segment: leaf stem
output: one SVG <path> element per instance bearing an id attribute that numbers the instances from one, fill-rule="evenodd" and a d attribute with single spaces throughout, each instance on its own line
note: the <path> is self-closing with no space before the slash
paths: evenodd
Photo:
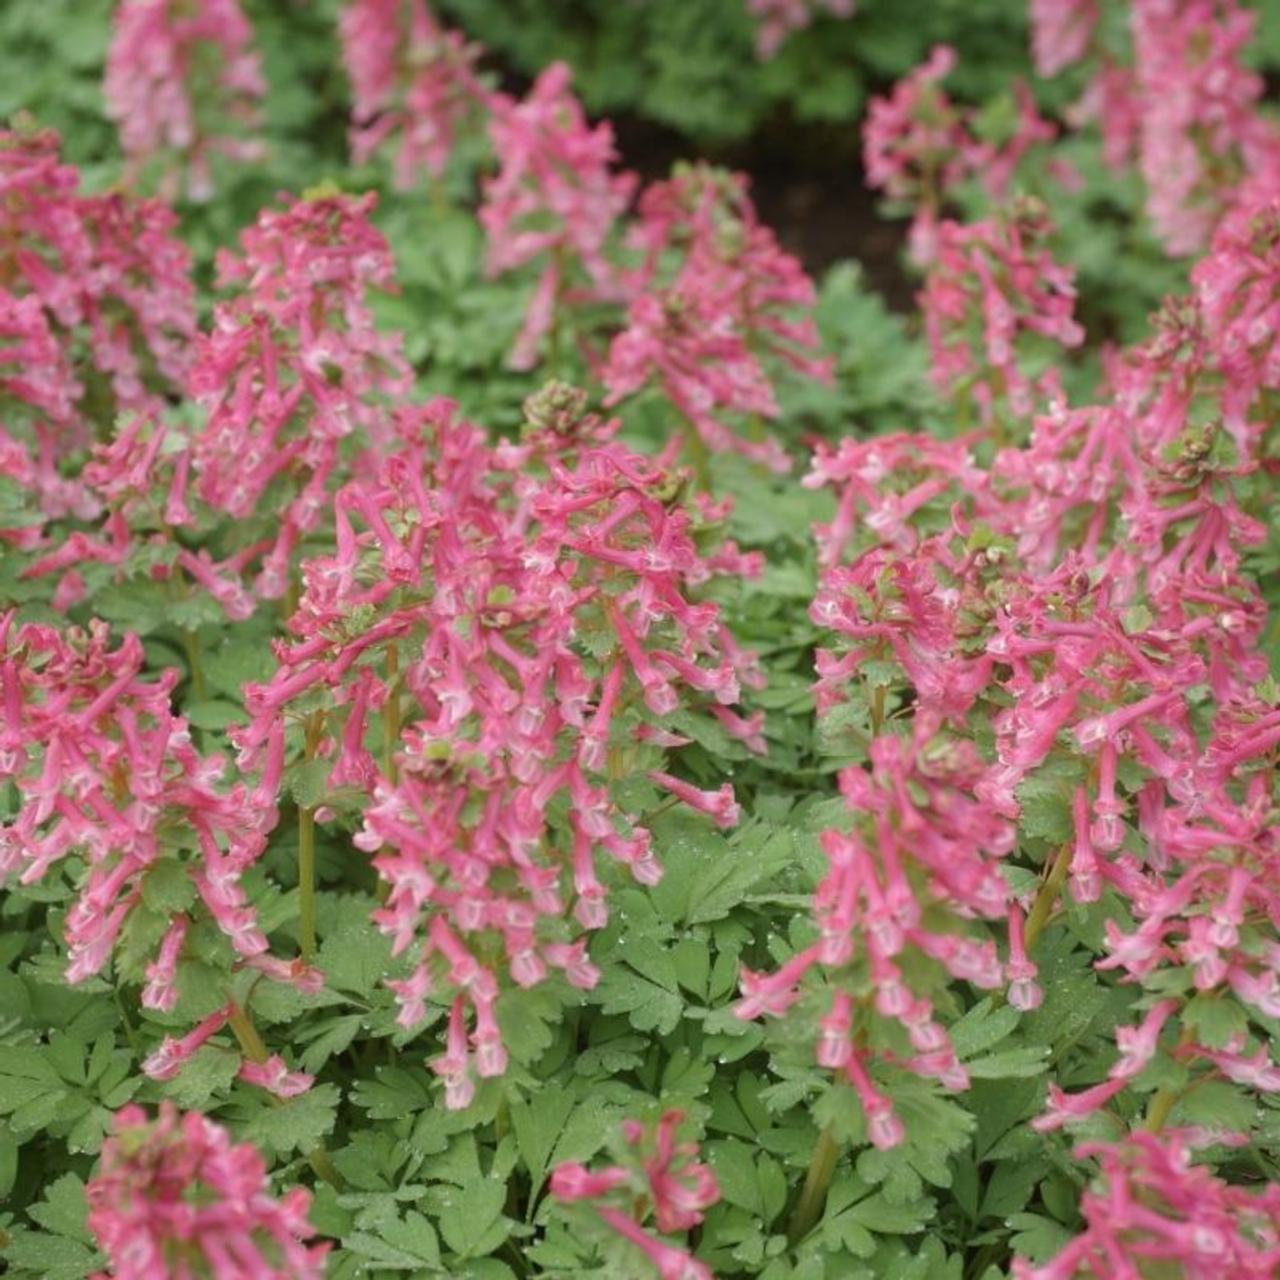
<path id="1" fill-rule="evenodd" d="M 793 1244 L 804 1238 L 817 1222 L 821 1216 L 839 1155 L 839 1144 L 830 1128 L 823 1128 L 813 1149 L 804 1185 L 788 1224 L 788 1237 Z"/>

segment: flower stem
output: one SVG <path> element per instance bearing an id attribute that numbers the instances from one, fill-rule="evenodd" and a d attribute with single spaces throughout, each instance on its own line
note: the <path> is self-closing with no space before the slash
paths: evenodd
<path id="1" fill-rule="evenodd" d="M 813 1149 L 804 1185 L 788 1224 L 788 1236 L 793 1244 L 804 1238 L 817 1222 L 821 1216 L 839 1155 L 839 1144 L 829 1128 L 823 1128 Z"/>
<path id="2" fill-rule="evenodd" d="M 385 664 L 386 699 L 383 710 L 383 734 L 384 774 L 389 784 L 394 786 L 397 781 L 397 768 L 394 755 L 398 747 L 401 729 L 399 693 L 395 683 L 398 670 L 398 652 L 396 644 L 392 642 L 387 645 Z"/>
<path id="3" fill-rule="evenodd" d="M 1048 922 L 1069 869 L 1073 850 L 1072 844 L 1068 842 L 1061 846 L 1047 875 L 1038 892 L 1026 921 L 1024 933 L 1025 948 L 1029 954 Z"/>
<path id="4" fill-rule="evenodd" d="M 232 1002 L 228 1022 L 245 1058 L 256 1063 L 265 1062 L 270 1054 L 247 1010 Z M 323 1145 L 319 1144 L 306 1157 L 316 1175 L 338 1190 L 343 1190 L 345 1182 Z M 272 1094 L 272 1104 L 278 1105 L 283 1101 Z"/>
<path id="5" fill-rule="evenodd" d="M 686 453 L 693 470 L 699 488 L 708 492 L 711 486 L 710 465 L 710 457 L 706 444 L 694 423 L 686 418 L 683 423 L 683 431 Z"/>
<path id="6" fill-rule="evenodd" d="M 315 910 L 315 844 L 314 809 L 307 807 L 299 809 L 298 853 L 299 907 L 299 945 L 303 959 L 308 962 L 313 959 L 316 949 Z M 304 755 L 306 762 L 314 759 L 323 727 L 323 712 L 315 712 L 307 719 Z"/>

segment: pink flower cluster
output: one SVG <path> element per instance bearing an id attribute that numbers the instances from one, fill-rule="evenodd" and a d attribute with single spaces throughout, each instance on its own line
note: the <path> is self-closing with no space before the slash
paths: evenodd
<path id="1" fill-rule="evenodd" d="M 701 1223 L 707 1209 L 719 1200 L 719 1188 L 710 1167 L 697 1161 L 698 1144 L 677 1141 L 677 1134 L 685 1119 L 682 1111 L 668 1110 L 650 1128 L 632 1119 L 623 1123 L 623 1134 L 627 1147 L 627 1163 L 592 1171 L 577 1163 L 562 1164 L 553 1171 L 550 1182 L 551 1196 L 564 1203 L 590 1202 L 599 1219 L 650 1261 L 661 1280 L 713 1280 L 710 1270 L 684 1250 L 651 1235 L 642 1224 L 651 1211 L 658 1231 L 664 1235 L 687 1231 Z"/>
<path id="2" fill-rule="evenodd" d="M 1003 196 L 1022 157 L 1036 144 L 1053 140 L 1056 130 L 1040 116 L 1030 93 L 1020 81 L 1013 86 L 1018 108 L 1014 131 L 1000 144 L 979 138 L 973 110 L 956 105 L 940 86 L 956 65 L 956 52 L 947 45 L 937 45 L 926 61 L 896 83 L 889 95 L 871 99 L 863 125 L 863 163 L 868 186 L 882 190 L 889 199 L 914 211 L 908 242 L 916 263 L 929 265 L 937 251 L 938 221 L 949 193 L 967 179 L 978 178 L 990 196 Z"/>
<path id="3" fill-rule="evenodd" d="M 767 60 L 775 54 L 789 35 L 810 25 L 817 10 L 822 9 L 835 18 L 850 18 L 855 10 L 855 0 L 746 0 L 747 11 L 758 23 L 756 45 L 759 58 Z"/>
<path id="4" fill-rule="evenodd" d="M 412 376 L 396 336 L 378 332 L 369 308 L 368 291 L 394 288 L 394 267 L 386 242 L 368 220 L 376 198 L 317 193 L 281 208 L 265 210 L 241 236 L 241 255 L 219 254 L 219 283 L 239 291 L 216 308 L 211 332 L 199 341 L 189 389 L 208 417 L 191 442 L 195 493 L 212 508 L 262 531 L 263 562 L 255 584 L 258 595 L 272 600 L 283 596 L 301 541 L 327 511 L 331 489 L 356 466 L 365 447 L 390 443 L 385 405 L 408 392 Z"/>
<path id="5" fill-rule="evenodd" d="M 258 57 L 251 47 L 253 31 L 237 0 L 203 0 L 193 5 L 177 0 L 119 0 L 103 89 L 111 116 L 118 121 L 122 146 L 134 176 L 153 159 L 162 158 L 168 167 L 164 183 L 167 195 L 175 196 L 180 178 L 191 200 L 206 200 L 214 193 L 212 158 L 219 155 L 236 164 L 256 160 L 264 153 L 261 143 L 248 136 L 258 125 L 258 103 L 266 92 Z"/>
<path id="6" fill-rule="evenodd" d="M 1256 110 L 1264 89 L 1261 77 L 1244 65 L 1243 52 L 1253 38 L 1257 15 L 1234 0 L 1134 0 L 1130 13 L 1131 48 L 1123 53 L 1107 49 L 1097 35 L 1098 7 L 1092 0 L 1036 0 L 1031 6 L 1033 48 L 1039 73 L 1049 77 L 1090 55 L 1097 63 L 1089 88 L 1072 114 L 1076 122 L 1097 118 L 1104 137 L 1104 154 L 1114 169 L 1122 168 L 1136 149 L 1138 169 L 1147 186 L 1147 210 L 1156 234 L 1171 255 L 1186 255 L 1203 248 L 1219 218 L 1232 203 L 1239 183 L 1264 173 L 1274 174 L 1280 162 L 1280 132 Z"/>
<path id="7" fill-rule="evenodd" d="M 486 180 L 479 217 L 489 239 L 488 269 L 494 276 L 537 261 L 542 268 L 511 358 L 513 369 L 532 369 L 545 339 L 559 340 L 559 313 L 566 302 L 582 297 L 611 299 L 617 296 L 616 272 L 603 251 L 615 223 L 629 205 L 636 183 L 635 175 L 611 171 L 617 159 L 611 126 L 605 121 L 589 127 L 581 106 L 570 90 L 571 71 L 564 63 L 556 63 L 543 70 L 526 97 L 518 102 L 500 94 L 491 99 L 490 133 L 499 164 L 498 175 Z"/>
<path id="8" fill-rule="evenodd" d="M 422 171 L 439 180 L 454 148 L 458 127 L 488 106 L 489 95 L 478 79 L 474 68 L 481 49 L 458 32 L 443 29 L 425 0 L 350 0 L 339 17 L 343 51 L 354 100 L 351 146 L 354 162 L 362 165 L 383 147 L 394 146 L 393 171 L 397 187 L 411 188 Z"/>
<path id="9" fill-rule="evenodd" d="M 930 347 L 932 376 L 941 391 L 973 398 L 985 423 L 1001 412 L 1025 419 L 1032 411 L 1038 395 L 1056 395 L 1056 370 L 1049 369 L 1034 381 L 1019 360 L 1020 339 L 1033 334 L 1068 349 L 1082 344 L 1085 334 L 1074 318 L 1075 293 L 1072 270 L 1055 262 L 1045 244 L 1051 230 L 1046 211 L 1038 202 L 1021 201 L 1007 217 L 965 225 L 946 220 L 938 227 L 936 249 L 919 297 Z"/>
<path id="10" fill-rule="evenodd" d="M 1273 1184 L 1258 1193 L 1225 1183 L 1208 1170 L 1191 1164 L 1191 1133 L 1170 1130 L 1158 1136 L 1139 1132 L 1118 1144 L 1082 1144 L 1076 1155 L 1099 1160 L 1099 1185 L 1083 1194 L 1080 1208 L 1087 1227 L 1051 1261 L 1038 1267 L 1016 1259 L 1013 1280 L 1072 1280 L 1078 1276 L 1104 1280 L 1135 1280 L 1169 1270 L 1187 1280 L 1266 1280 L 1280 1269 L 1280 1188 Z"/>
<path id="11" fill-rule="evenodd" d="M 0 468 L 36 494 L 40 507 L 49 517 L 94 515 L 95 503 L 74 476 L 74 463 L 120 411 L 149 411 L 162 404 L 161 392 L 182 386 L 196 327 L 189 254 L 173 233 L 176 218 L 158 202 L 133 200 L 121 194 L 81 195 L 77 171 L 60 163 L 55 134 L 0 132 L 0 333 L 0 393 L 5 422 L 0 429 Z M 85 391 L 89 380 L 107 387 L 107 409 L 91 409 Z M 4 536 L 31 545 L 41 531 L 35 526 Z"/>
<path id="12" fill-rule="evenodd" d="M 688 741 L 646 721 L 700 703 L 733 735 L 757 746 L 762 719 L 734 713 L 742 685 L 759 681 L 753 660 L 735 646 L 714 605 L 695 601 L 694 592 L 714 574 L 755 568 L 729 544 L 708 558 L 694 544 L 689 513 L 673 502 L 680 480 L 610 439 L 618 425 L 583 416 L 585 397 L 553 383 L 529 403 L 526 438 L 493 448 L 444 401 L 401 414 L 402 449 L 388 455 L 377 477 L 345 485 L 335 499 L 336 551 L 303 565 L 305 587 L 273 682 L 245 689 L 253 722 L 240 740 L 247 757 L 281 751 L 284 717 L 323 720 L 310 750 L 331 763 L 332 811 L 357 800 L 364 823 L 355 843 L 370 853 L 390 892 L 376 918 L 399 952 L 418 946 L 413 975 L 394 984 L 406 1027 L 421 1023 L 432 991 L 452 1002 L 445 1054 L 432 1064 L 445 1081 L 448 1106 L 467 1106 L 478 1078 L 501 1075 L 508 1061 L 494 1009 L 504 980 L 527 989 L 557 968 L 574 986 L 591 987 L 597 979 L 580 933 L 605 924 L 607 886 L 597 875 L 597 849 L 647 884 L 662 874 L 645 827 L 614 804 L 609 785 L 629 771 L 637 752 Z M 656 780 L 722 825 L 737 818 L 731 791 L 708 794 L 661 773 Z M 380 759 L 368 745 L 376 717 L 382 722 Z"/>
<path id="13" fill-rule="evenodd" d="M 114 649 L 106 625 L 96 623 L 87 631 L 16 624 L 11 613 L 0 620 L 0 778 L 15 785 L 21 802 L 15 819 L 0 829 L 0 873 L 31 885 L 74 852 L 85 859 L 89 869 L 64 925 L 69 954 L 66 979 L 74 984 L 102 971 L 135 911 L 147 918 L 133 923 L 139 942 L 149 930 L 161 945 L 142 1000 L 147 1008 L 172 1010 L 177 997 L 174 977 L 188 921 L 180 914 L 160 942 L 165 921 L 144 909 L 148 878 L 181 869 L 197 899 L 242 961 L 263 964 L 268 945 L 240 884 L 241 873 L 258 859 L 276 819 L 275 796 L 279 760 L 254 790 L 239 783 L 224 791 L 217 787 L 225 762 L 196 752 L 184 721 L 170 711 L 170 694 L 178 674 L 171 670 L 155 682 L 144 681 L 142 644 L 131 633 Z"/>
<path id="14" fill-rule="evenodd" d="M 329 1244 L 307 1244 L 314 1231 L 306 1218 L 311 1195 L 297 1186 L 277 1200 L 270 1195 L 263 1157 L 249 1144 L 234 1144 L 224 1128 L 193 1111 L 181 1115 L 167 1102 L 153 1120 L 138 1106 L 127 1106 L 115 1116 L 113 1132 L 104 1142 L 99 1169 L 86 1188 L 89 1228 L 108 1259 L 113 1280 L 155 1280 L 211 1274 L 223 1277 L 254 1277 L 258 1280 L 321 1280 Z"/>
<path id="15" fill-rule="evenodd" d="M 626 327 L 614 337 L 601 375 L 613 405 L 650 383 L 657 385 L 710 450 L 739 452 L 779 471 L 790 470 L 791 461 L 776 440 L 746 438 L 723 423 L 725 413 L 759 421 L 777 419 L 780 409 L 762 356 L 823 382 L 832 379 L 832 361 L 818 354 L 818 335 L 812 316 L 815 289 L 796 258 L 780 248 L 772 231 L 761 223 L 748 196 L 746 178 L 699 166 L 679 167 L 671 180 L 650 185 L 640 201 L 639 218 L 628 234 L 632 246 L 643 254 L 642 264 L 629 283 L 631 294 Z"/>

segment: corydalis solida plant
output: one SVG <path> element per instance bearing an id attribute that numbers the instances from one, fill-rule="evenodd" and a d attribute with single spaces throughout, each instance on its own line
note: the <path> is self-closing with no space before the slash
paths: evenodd
<path id="1" fill-rule="evenodd" d="M 240 164 L 262 158 L 263 144 L 253 136 L 259 125 L 259 104 L 266 90 L 257 53 L 252 48 L 253 31 L 237 0 L 119 0 L 103 89 L 110 115 L 119 123 L 121 143 L 134 179 L 155 161 L 163 168 L 162 186 L 169 197 L 177 196 L 181 185 L 191 200 L 208 200 L 214 191 L 213 156 Z"/>
<path id="2" fill-rule="evenodd" d="M 82 195 L 77 170 L 59 161 L 57 136 L 49 132 L 0 131 L 0 306 L 5 337 L 1 355 L 4 419 L 0 432 L 5 472 L 31 491 L 46 515 L 92 517 L 96 506 L 74 474 L 92 444 L 105 435 L 115 413 L 154 411 L 186 378 L 196 326 L 189 252 L 175 234 L 174 213 L 156 201 L 134 199 L 119 193 Z M 36 525 L 4 536 L 30 545 L 40 533 Z"/>
<path id="3" fill-rule="evenodd" d="M 831 381 L 833 362 L 820 354 L 812 311 L 815 289 L 796 258 L 781 249 L 772 231 L 760 222 L 748 194 L 746 177 L 699 166 L 679 166 L 671 179 L 646 188 L 627 240 L 642 255 L 640 265 L 628 278 L 629 303 L 625 327 L 612 339 L 601 375 L 613 406 L 647 386 L 656 386 L 687 420 L 691 453 L 705 485 L 705 450 L 737 452 L 784 473 L 792 463 L 782 446 L 758 430 L 747 436 L 723 422 L 724 415 L 760 426 L 780 414 L 769 368 L 788 368 L 821 382 Z"/>
<path id="4" fill-rule="evenodd" d="M 388 445 L 385 405 L 407 392 L 411 377 L 396 336 L 378 332 L 369 309 L 368 291 L 394 287 L 394 269 L 386 242 L 368 220 L 376 198 L 317 194 L 265 212 L 241 235 L 241 254 L 219 253 L 219 282 L 236 292 L 216 307 L 211 331 L 199 341 L 189 389 L 208 416 L 191 443 L 194 490 L 205 503 L 261 534 L 262 561 L 255 590 L 268 600 L 284 596 L 302 539 L 326 513 L 330 492 L 358 462 L 368 444 Z"/>
<path id="5" fill-rule="evenodd" d="M 89 1229 L 107 1256 L 116 1280 L 136 1280 L 164 1276 L 258 1277 L 262 1280 L 320 1280 L 330 1244 L 307 1242 L 316 1234 L 307 1219 L 310 1193 L 296 1186 L 277 1201 L 268 1192 L 266 1163 L 249 1143 L 234 1143 L 224 1128 L 195 1112 L 180 1113 L 167 1102 L 153 1119 L 136 1105 L 121 1110 L 104 1145 L 99 1170 L 86 1189 Z"/>
<path id="6" fill-rule="evenodd" d="M 551 1196 L 562 1203 L 587 1203 L 606 1227 L 648 1260 L 662 1280 L 713 1280 L 711 1271 L 685 1251 L 645 1231 L 643 1221 L 651 1211 L 658 1231 L 665 1235 L 688 1231 L 702 1222 L 706 1210 L 719 1199 L 720 1191 L 711 1168 L 697 1160 L 698 1144 L 677 1141 L 677 1133 L 686 1120 L 682 1111 L 670 1110 L 649 1127 L 634 1120 L 623 1122 L 624 1162 L 592 1171 L 575 1162 L 560 1164 L 549 1179 Z"/>
<path id="7" fill-rule="evenodd" d="M 459 128 L 487 110 L 489 96 L 477 76 L 474 65 L 482 51 L 458 32 L 443 28 L 425 0 L 351 0 L 341 13 L 340 24 L 344 56 L 354 100 L 350 138 L 353 161 L 362 165 L 383 148 L 394 151 L 393 170 L 397 187 L 410 189 L 423 171 L 433 179 L 441 179 L 452 153 Z"/>
<path id="8" fill-rule="evenodd" d="M 556 968 L 576 987 L 595 985 L 583 934 L 606 923 L 608 886 L 597 867 L 598 850 L 649 885 L 662 874 L 640 816 L 619 808 L 610 790 L 642 757 L 687 740 L 660 726 L 678 708 L 706 707 L 729 733 L 755 745 L 761 723 L 731 710 L 759 672 L 721 623 L 718 608 L 695 597 L 713 574 L 751 572 L 755 564 L 727 543 L 710 554 L 698 549 L 690 512 L 678 501 L 682 480 L 613 440 L 618 425 L 584 415 L 585 397 L 554 383 L 526 405 L 529 427 L 521 441 L 492 447 L 444 401 L 406 413 L 399 427 L 406 447 L 388 456 L 376 480 L 346 485 L 335 498 L 336 553 L 304 564 L 304 588 L 273 682 L 246 691 L 253 722 L 240 741 L 245 752 L 279 749 L 282 714 L 307 722 L 307 757 L 328 760 L 333 811 L 363 807 L 357 846 L 369 852 L 390 892 L 375 918 L 400 951 L 416 947 L 413 974 L 393 983 L 406 1027 L 422 1023 L 431 993 L 451 1002 L 445 1055 L 432 1062 L 453 1108 L 470 1103 L 476 1078 L 502 1075 L 508 1061 L 495 1011 L 501 989 L 534 987 Z M 732 822 L 732 793 L 711 795 L 659 774 L 676 798 Z"/>
<path id="9" fill-rule="evenodd" d="M 172 981 L 188 924 L 181 914 L 174 923 L 147 905 L 148 881 L 167 883 L 167 901 L 177 892 L 216 926 L 240 961 L 260 966 L 269 946 L 240 883 L 241 874 L 260 857 L 277 816 L 274 801 L 279 755 L 257 788 L 218 785 L 226 761 L 198 754 L 184 721 L 170 710 L 170 697 L 178 674 L 171 670 L 155 682 L 144 679 L 142 644 L 130 634 L 116 648 L 104 623 L 85 631 L 16 624 L 11 612 L 0 621 L 4 709 L 0 753 L 0 776 L 16 786 L 21 802 L 15 818 L 0 831 L 0 870 L 30 885 L 73 854 L 83 858 L 89 868 L 65 923 L 69 982 L 80 982 L 102 971 L 127 930 L 133 955 L 150 943 L 160 948 L 142 997 L 144 1007 L 171 1011 L 178 995 Z"/>

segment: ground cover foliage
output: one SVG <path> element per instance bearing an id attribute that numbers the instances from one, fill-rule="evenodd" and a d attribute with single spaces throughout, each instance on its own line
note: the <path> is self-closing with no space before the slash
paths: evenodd
<path id="1" fill-rule="evenodd" d="M 1280 1269 L 1280 942 L 1277 409 L 1280 386 L 1280 127 L 1266 98 L 1278 24 L 1235 0 L 1032 0 L 1031 6 L 758 0 L 607 5 L 424 0 L 14 2 L 0 18 L 0 729 L 0 1262 L 13 1277 L 339 1277 L 1034 1280 L 1271 1277 Z M 756 212 L 749 175 L 697 159 L 700 149 L 815 122 L 843 144 L 903 236 L 916 307 L 891 311 L 850 255 L 815 279 Z M 691 159 L 642 182 L 605 114 L 656 121 L 686 137 Z"/>

